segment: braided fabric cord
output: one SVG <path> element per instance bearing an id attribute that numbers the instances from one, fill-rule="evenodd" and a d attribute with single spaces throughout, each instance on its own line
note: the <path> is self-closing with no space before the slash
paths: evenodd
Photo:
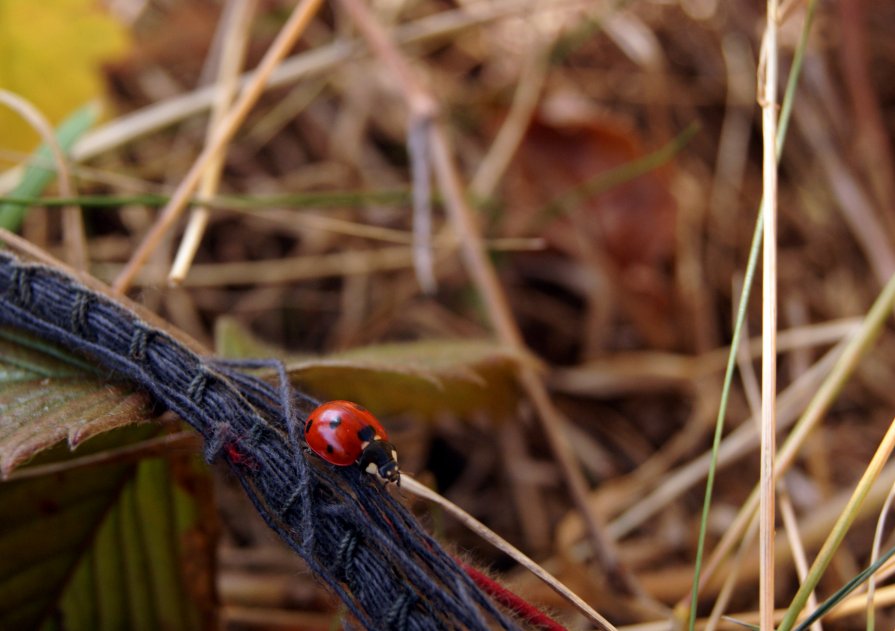
<path id="1" fill-rule="evenodd" d="M 0 323 L 25 330 L 88 356 L 108 370 L 137 383 L 204 436 L 206 459 L 226 458 L 261 516 L 339 597 L 364 628 L 397 630 L 516 628 L 443 549 L 378 481 L 354 467 L 334 468 L 309 455 L 302 438 L 303 415 L 314 403 L 282 380 L 279 389 L 238 369 L 272 364 L 268 362 L 231 363 L 197 355 L 163 332 L 146 325 L 137 315 L 52 268 L 22 261 L 7 253 L 0 253 Z"/>

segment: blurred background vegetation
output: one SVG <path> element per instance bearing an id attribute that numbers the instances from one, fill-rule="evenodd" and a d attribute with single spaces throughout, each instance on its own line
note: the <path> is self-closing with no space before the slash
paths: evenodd
<path id="1" fill-rule="evenodd" d="M 761 139 L 755 85 L 765 6 L 746 1 L 688 0 L 648 2 L 374 0 L 371 6 L 436 100 L 493 262 L 530 355 L 495 342 L 480 291 L 469 279 L 454 244 L 441 241 L 435 253 L 437 291 L 422 293 L 413 270 L 407 110 L 393 71 L 366 50 L 339 3 L 325 4 L 228 147 L 206 233 L 180 287 L 166 281 L 187 220 L 180 221 L 138 274 L 131 296 L 195 339 L 227 356 L 280 356 L 292 362 L 294 381 L 314 396 L 353 398 L 379 413 L 401 451 L 401 464 L 534 556 L 619 625 L 660 621 L 689 593 L 704 486 L 700 457 L 710 448 L 731 328 L 761 196 Z M 339 612 L 335 602 L 257 518 L 229 472 L 196 465 L 197 444 L 165 416 L 161 434 L 140 425 L 102 435 L 73 453 L 112 453 L 109 459 L 48 470 L 1 485 L 0 551 L 24 551 L 0 566 L 0 624 L 98 626 L 197 627 L 219 619 L 229 628 L 330 628 Z M 92 99 L 105 106 L 97 126 L 76 130 L 70 144 L 91 274 L 114 281 L 207 141 L 213 86 L 258 63 L 294 6 L 281 0 L 113 0 L 101 7 L 91 0 L 0 0 L 0 88 L 19 93 L 58 125 Z M 877 0 L 821 2 L 812 29 L 779 176 L 780 392 L 810 376 L 828 349 L 848 335 L 895 269 L 895 172 L 891 145 L 895 114 L 895 4 Z M 785 481 L 810 560 L 885 431 L 895 408 L 895 336 L 886 329 L 807 443 Z M 589 560 L 580 520 L 533 411 L 512 377 L 518 361 L 537 368 L 567 421 L 563 427 L 590 485 L 589 500 L 617 540 L 620 557 L 650 598 L 620 600 Z M 565 603 L 451 521 L 421 505 L 417 508 L 440 538 L 492 568 L 528 599 L 551 608 L 573 628 L 582 623 Z M 722 461 L 708 533 L 710 551 L 758 480 L 757 447 L 749 444 Z M 17 114 L 0 106 L 0 193 L 11 195 L 39 136 Z M 870 563 L 870 543 L 885 488 L 847 539 L 818 590 L 826 596 Z M 55 379 L 61 388 L 105 379 L 72 359 L 48 361 L 35 341 L 27 375 L 5 353 L 7 401 L 13 384 Z M 66 259 L 60 208 L 35 202 L 12 228 L 60 259 Z M 749 434 L 754 418 L 758 348 L 745 350 L 729 404 L 728 431 Z M 75 444 L 65 414 L 47 420 L 46 441 L 0 431 L 0 459 L 6 472 L 63 437 Z M 804 24 L 806 4 L 785 2 L 779 43 L 782 74 L 787 74 Z M 728 610 L 741 620 L 756 608 L 757 565 L 746 551 Z M 799 585 L 782 535 L 777 594 L 787 600 Z M 793 394 L 791 418 L 800 413 L 817 382 L 808 380 L 807 392 Z M 70 457 L 59 448 L 41 453 L 32 468 Z M 718 594 L 718 580 L 702 594 L 700 614 L 707 614 Z M 747 332 L 760 330 L 760 303 L 749 304 Z M 828 623 L 828 628 L 865 628 L 855 614 Z M 42 534 L 33 525 L 65 511 L 75 511 Z M 892 608 L 879 607 L 877 623 L 892 628 Z M 451 230 L 436 204 L 435 233 Z M 244 38 L 246 54 L 224 59 Z M 46 475 L 63 476 L 72 485 L 48 484 Z M 146 402 L 141 419 L 156 414 Z"/>

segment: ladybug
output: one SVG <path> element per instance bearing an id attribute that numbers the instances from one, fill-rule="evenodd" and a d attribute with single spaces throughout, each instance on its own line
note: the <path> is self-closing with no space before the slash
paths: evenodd
<path id="1" fill-rule="evenodd" d="M 312 451 L 328 462 L 338 466 L 348 466 L 356 463 L 364 470 L 387 482 L 400 484 L 400 473 L 397 462 L 397 450 L 388 440 L 387 433 L 373 414 L 360 405 L 348 401 L 338 400 L 325 403 L 316 408 L 308 417 L 304 429 L 305 440 Z"/>

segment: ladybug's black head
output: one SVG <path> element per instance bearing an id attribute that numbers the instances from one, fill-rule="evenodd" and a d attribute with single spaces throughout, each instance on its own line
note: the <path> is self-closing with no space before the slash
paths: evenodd
<path id="1" fill-rule="evenodd" d="M 400 472 L 397 461 L 397 450 L 390 442 L 382 440 L 372 440 L 363 451 L 358 461 L 359 466 L 365 471 L 375 475 L 384 481 L 400 485 Z"/>

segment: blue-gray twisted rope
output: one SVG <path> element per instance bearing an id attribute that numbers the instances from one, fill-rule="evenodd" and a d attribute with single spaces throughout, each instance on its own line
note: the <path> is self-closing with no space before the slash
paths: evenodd
<path id="1" fill-rule="evenodd" d="M 204 437 L 206 459 L 227 459 L 262 518 L 309 564 L 310 568 L 337 594 L 360 623 L 368 629 L 488 629 L 495 624 L 508 630 L 517 627 L 469 578 L 460 566 L 374 478 L 355 467 L 334 468 L 309 454 L 300 437 L 303 415 L 314 402 L 291 388 L 282 371 L 279 388 L 238 369 L 274 364 L 266 361 L 233 363 L 202 356 L 140 319 L 136 314 L 52 267 L 23 261 L 0 251 L 0 323 L 16 327 L 91 358 L 101 366 L 142 386 L 159 402 L 177 414 Z"/>

